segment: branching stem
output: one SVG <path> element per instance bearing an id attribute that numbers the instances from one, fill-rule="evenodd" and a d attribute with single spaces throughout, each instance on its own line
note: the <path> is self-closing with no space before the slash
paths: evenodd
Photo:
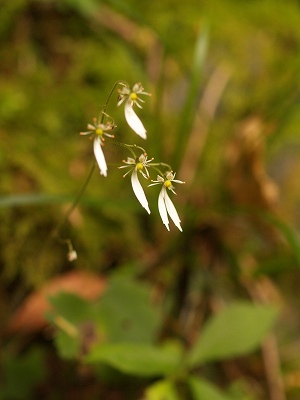
<path id="1" fill-rule="evenodd" d="M 65 239 L 60 237 L 60 232 L 74 210 L 78 205 L 85 192 L 88 185 L 91 179 L 96 166 L 96 162 L 94 161 L 91 167 L 86 179 L 83 184 L 76 197 L 66 212 L 62 221 L 54 230 L 51 237 L 57 238 L 60 242 L 67 244 L 69 249 L 73 247 L 70 239 Z M 123 81 L 119 80 L 113 86 L 101 111 L 101 115 L 99 117 L 101 125 L 104 121 L 104 118 L 109 116 L 106 113 L 109 103 L 114 92 L 118 85 L 124 85 Z"/>

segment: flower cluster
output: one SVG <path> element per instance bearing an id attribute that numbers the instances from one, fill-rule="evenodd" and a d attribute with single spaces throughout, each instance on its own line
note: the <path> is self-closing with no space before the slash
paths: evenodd
<path id="1" fill-rule="evenodd" d="M 176 194 L 172 182 L 183 184 L 184 182 L 179 180 L 175 180 L 175 174 L 169 170 L 168 171 L 157 176 L 157 180 L 151 180 L 152 183 L 147 186 L 161 185 L 161 189 L 158 200 L 158 209 L 164 225 L 169 230 L 169 225 L 168 214 L 179 230 L 182 231 L 179 217 L 174 205 L 171 200 L 168 194 L 167 189 Z M 123 161 L 124 165 L 118 168 L 131 168 L 124 176 L 124 177 L 131 171 L 131 181 L 133 190 L 139 202 L 146 210 L 150 215 L 150 211 L 145 193 L 141 184 L 138 178 L 138 172 L 146 179 L 150 179 L 149 169 L 153 167 L 156 171 L 160 167 L 166 165 L 161 163 L 153 163 L 153 158 L 148 160 L 145 152 L 138 157 L 134 158 L 128 157 L 126 161 Z"/>
<path id="2" fill-rule="evenodd" d="M 128 157 L 119 168 L 126 168 L 129 170 L 122 176 L 124 177 L 131 173 L 131 183 L 134 194 L 144 209 L 150 214 L 149 204 L 142 185 L 139 180 L 139 176 L 151 182 L 148 186 L 161 185 L 161 188 L 158 199 L 158 209 L 163 223 L 169 231 L 169 216 L 177 228 L 182 232 L 181 222 L 175 207 L 169 196 L 168 191 L 175 193 L 173 183 L 183 184 L 184 182 L 176 179 L 171 167 L 164 163 L 153 163 L 154 158 L 148 159 L 146 151 L 142 147 L 118 142 L 113 142 L 126 148 L 130 151 L 132 157 Z M 140 82 L 136 83 L 132 88 L 126 83 L 117 81 L 108 99 L 109 100 L 113 91 L 118 85 L 122 86 L 118 90 L 118 97 L 117 106 L 124 104 L 124 112 L 127 123 L 134 132 L 143 139 L 147 139 L 147 132 L 142 122 L 136 113 L 134 107 L 142 108 L 144 101 L 140 96 L 145 95 L 149 96 L 152 94 L 145 92 Z M 114 135 L 111 133 L 116 127 L 112 118 L 106 114 L 107 102 L 98 119 L 94 118 L 93 123 L 87 125 L 87 131 L 79 133 L 82 135 L 92 135 L 94 154 L 100 170 L 100 174 L 106 177 L 108 169 L 105 157 L 102 149 L 106 138 L 114 139 Z M 150 174 L 149 170 L 155 170 L 157 176 L 157 180 L 152 180 Z M 136 153 L 137 149 L 142 152 L 138 156 Z"/>

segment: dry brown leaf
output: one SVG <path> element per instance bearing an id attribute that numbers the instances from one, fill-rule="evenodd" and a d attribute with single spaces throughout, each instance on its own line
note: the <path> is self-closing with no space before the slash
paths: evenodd
<path id="1" fill-rule="evenodd" d="M 239 127 L 236 135 L 232 142 L 228 145 L 226 156 L 226 176 L 227 186 L 235 202 L 240 205 L 247 206 L 262 207 L 269 210 L 275 210 L 278 203 L 278 187 L 270 178 L 266 172 L 264 160 L 264 145 L 263 122 L 257 117 L 250 117 L 243 122 Z"/>
<path id="2" fill-rule="evenodd" d="M 66 292 L 75 294 L 89 300 L 93 300 L 102 295 L 106 288 L 107 284 L 106 278 L 93 274 L 81 271 L 73 271 L 59 276 L 48 281 L 41 289 L 31 293 L 13 315 L 8 325 L 7 333 L 10 334 L 20 333 L 25 334 L 36 333 L 47 327 L 47 322 L 44 317 L 45 313 L 50 310 L 51 306 L 48 300 L 49 296 L 55 295 L 59 292 Z"/>

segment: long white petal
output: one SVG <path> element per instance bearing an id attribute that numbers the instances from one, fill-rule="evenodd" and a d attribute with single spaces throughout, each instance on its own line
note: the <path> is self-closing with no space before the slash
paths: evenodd
<path id="1" fill-rule="evenodd" d="M 127 101 L 125 104 L 125 117 L 128 124 L 135 132 L 137 134 L 144 139 L 148 138 L 147 137 L 145 128 L 141 121 L 137 115 L 134 111 L 132 106 L 130 102 Z"/>
<path id="2" fill-rule="evenodd" d="M 141 184 L 140 183 L 138 179 L 137 172 L 134 168 L 132 175 L 131 176 L 131 181 L 133 190 L 138 200 L 142 206 L 142 207 L 146 209 L 146 210 L 150 215 L 150 210 L 148 204 L 148 202 Z"/>
<path id="3" fill-rule="evenodd" d="M 160 215 L 164 225 L 165 225 L 169 232 L 169 222 L 166 207 L 164 198 L 165 194 L 164 193 L 166 190 L 167 189 L 163 186 L 160 192 L 158 200 L 158 207 Z"/>
<path id="4" fill-rule="evenodd" d="M 105 176 L 106 178 L 107 174 L 107 166 L 106 162 L 102 148 L 101 143 L 101 141 L 99 137 L 95 137 L 94 142 L 94 154 L 100 170 L 100 174 Z"/>
<path id="5" fill-rule="evenodd" d="M 168 190 L 165 190 L 164 199 L 167 211 L 177 228 L 182 232 L 182 229 L 180 223 L 181 222 L 178 214 L 173 203 L 169 197 L 167 191 Z"/>

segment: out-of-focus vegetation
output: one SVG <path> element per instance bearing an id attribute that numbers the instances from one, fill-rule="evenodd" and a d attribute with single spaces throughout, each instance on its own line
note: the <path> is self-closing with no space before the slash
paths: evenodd
<path id="1" fill-rule="evenodd" d="M 299 295 L 300 273 L 299 209 L 300 191 L 300 1 L 172 0 L 159 1 L 115 0 L 0 0 L 0 7 L 0 283 L 1 354 L 0 369 L 0 400 L 52 399 L 235 400 L 297 400 L 300 395 L 300 299 Z M 96 171 L 78 205 L 63 225 L 64 217 L 84 182 L 94 160 L 91 142 L 78 134 L 100 111 L 114 83 L 121 79 L 133 84 L 139 81 L 152 96 L 139 113 L 148 131 L 147 144 L 132 133 L 126 125 L 122 109 L 116 109 L 117 93 L 113 95 L 108 110 L 117 121 L 116 140 L 145 146 L 148 156 L 172 164 L 177 178 L 184 181 L 172 198 L 182 220 L 183 234 L 172 225 L 170 233 L 163 226 L 157 208 L 158 189 L 149 187 L 147 194 L 152 213 L 149 217 L 134 197 L 129 179 L 117 168 L 128 155 L 123 148 L 105 144 L 105 153 L 109 162 L 109 174 L 106 179 Z M 58 225 L 62 237 L 71 238 L 79 259 L 68 263 L 66 246 L 52 235 Z"/>

